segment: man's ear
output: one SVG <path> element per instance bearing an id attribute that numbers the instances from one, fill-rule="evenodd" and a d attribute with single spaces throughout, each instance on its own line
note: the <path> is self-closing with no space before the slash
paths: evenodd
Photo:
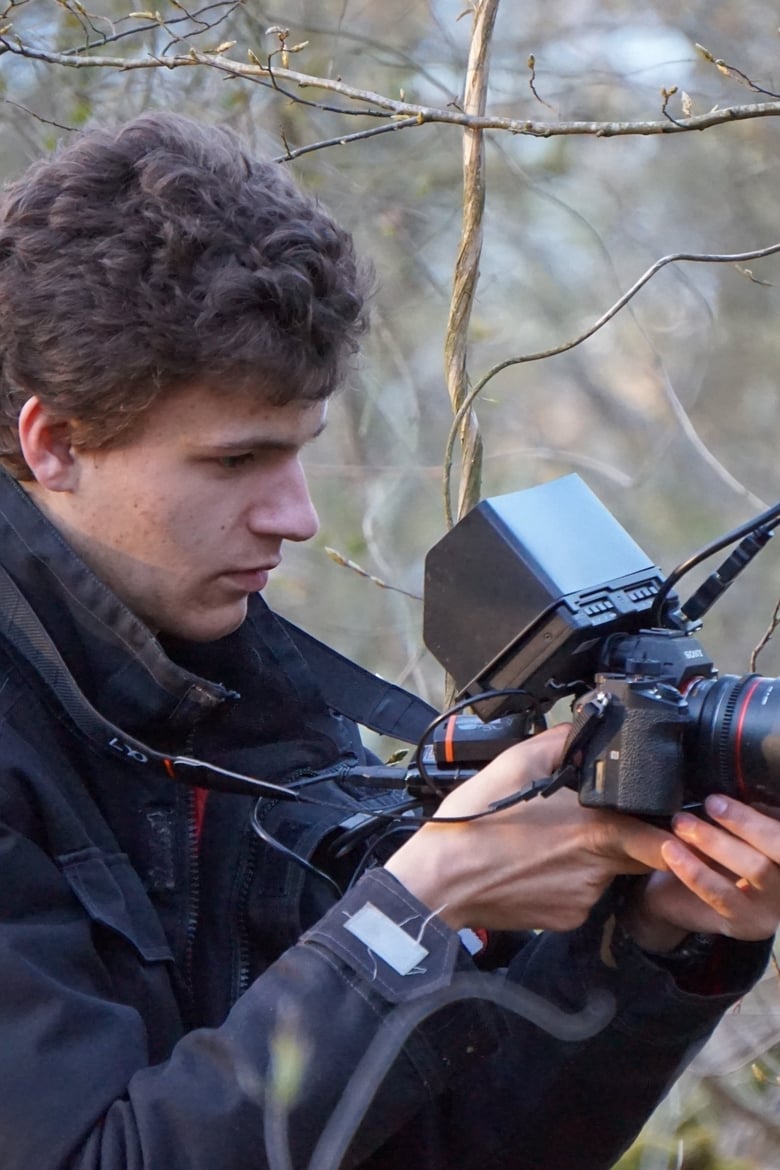
<path id="1" fill-rule="evenodd" d="M 78 478 L 78 462 L 74 455 L 71 444 L 72 425 L 69 421 L 53 416 L 37 397 L 33 396 L 24 404 L 19 415 L 18 428 L 20 444 L 25 459 L 37 482 L 43 487 L 52 491 L 69 491 L 75 486 Z"/>

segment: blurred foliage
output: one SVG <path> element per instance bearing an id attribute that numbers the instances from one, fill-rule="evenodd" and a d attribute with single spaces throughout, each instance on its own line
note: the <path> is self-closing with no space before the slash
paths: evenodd
<path id="1" fill-rule="evenodd" d="M 687 1124 L 679 1132 L 664 1139 L 656 1138 L 636 1143 L 632 1148 L 616 1165 L 615 1170 L 755 1170 L 755 1164 L 742 1159 L 724 1158 L 718 1155 L 710 1128 Z"/>
<path id="2" fill-rule="evenodd" d="M 307 459 L 323 529 L 308 547 L 291 549 L 268 597 L 287 615 L 379 672 L 440 701 L 441 673 L 420 645 L 422 565 L 425 551 L 444 531 L 440 466 L 451 415 L 443 378 L 443 337 L 460 226 L 462 131 L 450 125 L 424 125 L 301 155 L 287 166 L 349 225 L 378 272 L 373 331 L 354 378 L 332 405 L 333 423 Z M 579 472 L 640 544 L 665 569 L 780 497 L 777 471 L 780 257 L 745 266 L 670 264 L 589 342 L 553 359 L 509 367 L 489 384 L 477 408 L 485 445 L 484 494 L 507 492 L 573 471 Z M 736 253 L 780 243 L 780 121 L 768 116 L 695 134 L 533 137 L 492 131 L 487 136 L 487 201 L 478 303 L 470 334 L 472 380 L 500 360 L 561 344 L 593 323 L 656 259 L 674 252 Z M 495 113 L 555 123 L 573 119 L 654 121 L 722 107 L 777 99 L 777 7 L 763 0 L 740 6 L 723 0 L 650 0 L 639 7 L 617 0 L 530 1 L 500 7 L 493 43 L 488 106 Z M 462 95 L 471 21 L 464 0 L 288 0 L 284 6 L 256 1 L 206 4 L 191 15 L 171 0 L 131 16 L 121 0 L 94 0 L 96 11 L 72 0 L 28 0 L 5 8 L 6 33 L 33 48 L 139 58 L 193 45 L 213 49 L 232 40 L 235 60 L 264 59 L 279 48 L 278 27 L 289 31 L 290 67 L 408 100 L 456 108 Z M 375 126 L 337 95 L 288 88 L 297 100 L 266 82 L 235 79 L 203 66 L 176 69 L 69 68 L 5 52 L 0 58 L 0 176 L 10 175 L 87 121 L 115 121 L 150 107 L 170 107 L 234 127 L 256 149 L 278 156 Z M 688 1074 L 621 1166 L 621 1170 L 761 1170 L 778 1164 L 778 1088 L 749 1072 L 761 1053 L 770 1068 L 779 1035 L 740 1021 L 749 1050 L 722 1072 Z M 777 549 L 771 545 L 709 615 L 702 639 L 723 671 L 742 673 L 773 612 L 780 586 Z M 757 666 L 765 675 L 780 674 L 780 651 L 771 640 Z M 764 1022 L 779 1010 L 774 981 L 759 1010 Z M 362 567 L 358 574 L 325 552 L 328 547 Z M 372 576 L 403 591 L 376 588 Z"/>

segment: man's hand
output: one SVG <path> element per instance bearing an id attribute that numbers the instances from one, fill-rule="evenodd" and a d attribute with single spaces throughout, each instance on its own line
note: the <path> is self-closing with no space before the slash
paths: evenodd
<path id="1" fill-rule="evenodd" d="M 723 796 L 711 796 L 706 801 L 707 814 L 718 824 L 710 824 L 688 813 L 679 813 L 672 826 L 677 839 L 664 842 L 660 850 L 669 872 L 654 874 L 648 879 L 642 900 L 637 907 L 637 918 L 646 925 L 650 919 L 673 924 L 685 932 L 719 933 L 742 940 L 760 940 L 771 936 L 780 924 L 780 825 L 774 817 Z M 625 927 L 632 932 L 630 917 Z"/>
<path id="2" fill-rule="evenodd" d="M 544 928 L 561 931 L 579 926 L 616 875 L 643 872 L 666 867 L 662 849 L 675 844 L 672 834 L 618 813 L 582 808 L 574 791 L 562 790 L 547 798 L 539 797 L 466 824 L 426 824 L 388 860 L 387 867 L 410 891 L 456 929 L 466 926 L 500 929 Z M 465 816 L 485 810 L 490 803 L 513 794 L 532 781 L 553 773 L 559 763 L 570 728 L 562 724 L 506 751 L 474 777 L 450 793 L 437 810 L 437 817 Z M 672 946 L 681 934 L 674 928 Z"/>

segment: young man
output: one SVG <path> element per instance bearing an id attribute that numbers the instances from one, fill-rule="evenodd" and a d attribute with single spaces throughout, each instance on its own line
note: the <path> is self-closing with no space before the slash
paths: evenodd
<path id="1" fill-rule="evenodd" d="M 675 835 L 619 816 L 582 809 L 570 791 L 472 821 L 467 818 L 557 766 L 566 732 L 556 728 L 506 753 L 440 805 L 440 823 L 402 834 L 383 867 L 373 839 L 338 859 L 329 844 L 346 842 L 357 814 L 393 808 L 350 782 L 342 770 L 364 757 L 356 732 L 294 634 L 259 597 L 286 540 L 308 540 L 318 527 L 298 457 L 325 425 L 326 405 L 364 326 L 365 281 L 348 236 L 275 165 L 247 158 L 231 134 L 167 114 L 148 114 L 115 131 L 91 130 L 8 186 L 0 207 L 0 450 L 6 471 L 0 478 L 0 1161 L 7 1170 L 229 1170 L 314 1166 L 568 1169 L 609 1167 L 724 1010 L 762 973 L 780 910 L 780 853 L 773 822 L 731 801 L 708 824 L 682 817 Z M 472 960 L 457 932 L 467 926 L 498 931 L 493 946 Z M 599 1019 L 576 1015 L 599 990 L 613 997 Z M 627 895 L 617 876 L 655 872 Z M 341 776 L 306 787 L 306 778 L 341 770 Z"/>

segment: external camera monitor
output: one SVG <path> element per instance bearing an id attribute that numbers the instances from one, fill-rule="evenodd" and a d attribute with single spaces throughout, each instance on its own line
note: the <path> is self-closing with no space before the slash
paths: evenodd
<path id="1" fill-rule="evenodd" d="M 537 705 L 544 711 L 593 672 L 596 651 L 610 633 L 632 633 L 646 626 L 664 575 L 579 477 L 575 473 L 544 484 L 482 501 L 428 552 L 425 565 L 424 642 L 454 679 L 462 697 L 503 688 L 521 688 L 530 696 L 497 697 L 479 704 L 480 717 L 490 719 Z"/>

